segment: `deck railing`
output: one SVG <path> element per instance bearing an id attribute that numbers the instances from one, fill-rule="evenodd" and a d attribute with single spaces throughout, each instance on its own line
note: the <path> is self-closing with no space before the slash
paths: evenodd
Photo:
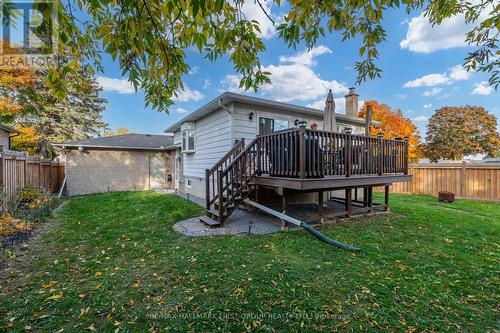
<path id="1" fill-rule="evenodd" d="M 266 174 L 273 176 L 308 178 L 331 176 L 373 175 L 394 174 L 408 174 L 408 139 L 384 139 L 380 136 L 372 137 L 361 135 L 354 135 L 349 132 L 341 133 L 318 130 L 299 128 L 259 136 L 257 140 L 256 158 L 258 169 L 258 174 Z"/>

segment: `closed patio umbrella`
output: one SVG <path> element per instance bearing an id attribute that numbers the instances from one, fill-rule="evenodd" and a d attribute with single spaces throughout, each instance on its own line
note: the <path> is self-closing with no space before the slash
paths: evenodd
<path id="1" fill-rule="evenodd" d="M 325 104 L 325 108 L 324 119 L 323 129 L 326 131 L 336 131 L 336 127 L 335 110 L 335 104 L 332 91 L 330 88 Z"/>

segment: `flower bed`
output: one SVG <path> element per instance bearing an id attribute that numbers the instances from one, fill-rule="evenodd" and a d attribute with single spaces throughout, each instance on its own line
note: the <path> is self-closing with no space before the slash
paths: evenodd
<path id="1" fill-rule="evenodd" d="M 42 188 L 31 186 L 27 186 L 18 192 L 16 199 L 6 204 L 7 210 L 0 212 L 0 257 L 5 255 L 12 256 L 14 247 L 19 244 L 24 242 L 30 238 L 35 234 L 38 227 L 48 219 L 51 215 L 54 207 L 58 204 L 59 200 L 49 192 Z"/>

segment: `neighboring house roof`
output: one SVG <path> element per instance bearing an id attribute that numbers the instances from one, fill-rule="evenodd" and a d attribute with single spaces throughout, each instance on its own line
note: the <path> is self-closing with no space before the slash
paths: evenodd
<path id="1" fill-rule="evenodd" d="M 238 102 L 285 111 L 310 115 L 319 117 L 323 117 L 324 111 L 302 106 L 286 103 L 250 96 L 229 92 L 225 92 L 206 104 L 202 106 L 179 121 L 167 128 L 164 132 L 174 132 L 179 130 L 182 123 L 186 122 L 195 121 L 212 112 L 220 108 L 219 102 L 222 98 L 222 103 L 225 105 L 232 102 Z M 336 119 L 343 122 L 355 123 L 361 125 L 365 125 L 365 120 L 361 118 L 354 119 L 341 114 L 336 114 Z"/>
<path id="2" fill-rule="evenodd" d="M 11 127 L 1 124 L 0 125 L 0 130 L 2 130 L 9 133 L 16 133 L 19 132 L 15 129 Z"/>
<path id="3" fill-rule="evenodd" d="M 135 134 L 125 134 L 123 135 L 118 135 L 103 137 L 86 139 L 63 143 L 54 144 L 54 146 L 70 149 L 76 149 L 80 147 L 98 149 L 110 149 L 133 150 L 166 150 L 174 148 L 173 145 L 173 137 L 165 135 Z"/>

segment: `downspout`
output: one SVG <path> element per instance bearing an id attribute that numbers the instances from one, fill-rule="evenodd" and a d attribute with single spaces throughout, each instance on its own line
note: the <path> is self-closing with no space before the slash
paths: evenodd
<path id="1" fill-rule="evenodd" d="M 226 107 L 223 103 L 223 99 L 221 97 L 219 100 L 219 107 L 220 107 L 230 115 L 230 136 L 231 138 L 230 147 L 232 147 L 235 141 L 235 139 L 233 136 L 234 132 L 233 129 L 233 117 L 234 115 L 232 110 Z"/>
<path id="2" fill-rule="evenodd" d="M 20 132 L 17 132 L 13 135 L 9 135 L 8 140 L 8 146 L 9 144 L 8 150 L 11 150 L 11 138 L 14 137 L 19 136 L 20 134 Z"/>
<path id="3" fill-rule="evenodd" d="M 231 115 L 234 113 L 222 103 L 223 99 L 221 97 L 219 100 L 219 105 L 223 110 L 227 112 Z"/>

